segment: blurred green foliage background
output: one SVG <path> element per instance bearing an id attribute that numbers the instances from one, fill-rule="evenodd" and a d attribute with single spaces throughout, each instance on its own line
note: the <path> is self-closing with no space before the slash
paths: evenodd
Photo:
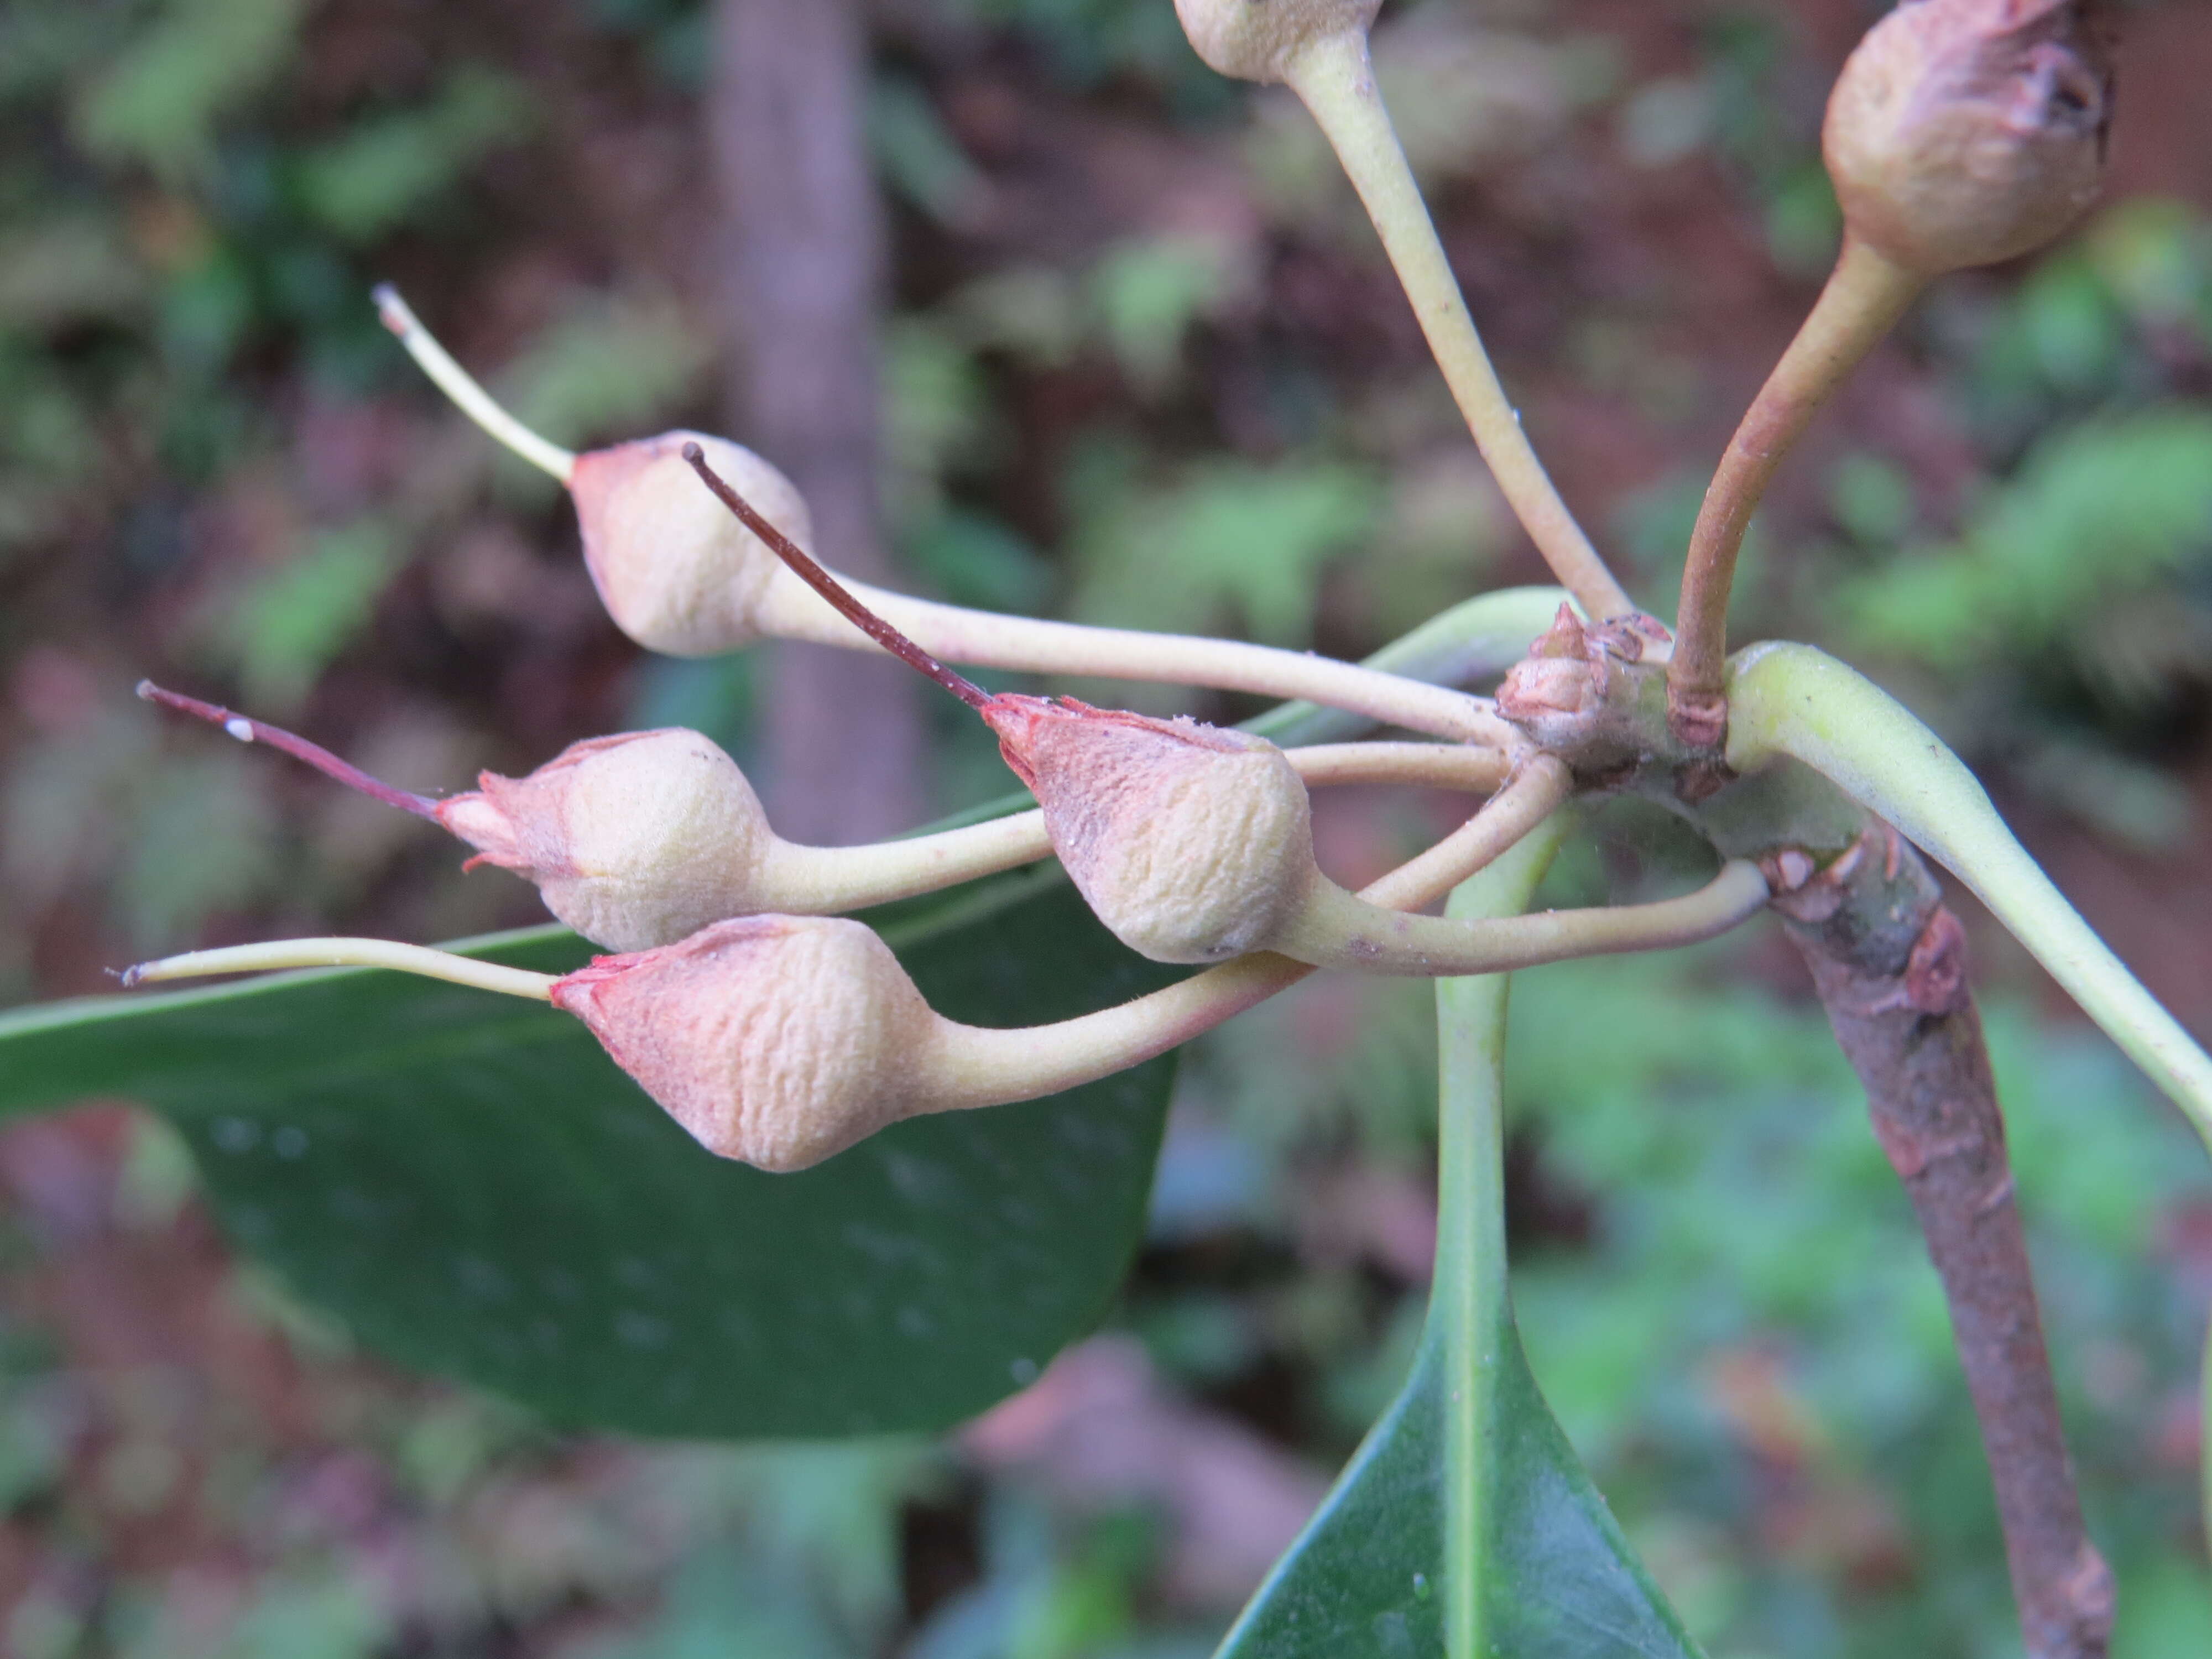
<path id="1" fill-rule="evenodd" d="M 566 444 L 720 421 L 706 11 L 690 0 L 12 0 L 0 13 L 0 1004 L 100 989 L 101 968 L 195 943 L 337 930 L 434 939 L 535 919 L 534 900 L 396 817 L 133 702 L 143 674 L 288 720 L 407 787 L 447 789 L 604 730 L 681 721 L 748 751 L 751 665 L 645 661 L 599 616 L 558 494 L 444 410 L 375 323 L 367 289 L 387 277 L 524 417 Z M 0 1136 L 8 1270 L 0 1291 L 0 1645 L 28 1659 L 75 1656 L 761 1655 L 980 1659 L 1201 1655 L 1401 1374 L 1424 1297 L 1434 1080 L 1425 988 L 1321 981 L 1220 1033 L 1188 1066 L 1148 1248 L 1111 1332 L 951 1444 L 730 1449 L 564 1438 L 498 1403 L 386 1372 L 210 1236 L 183 1151 L 144 1119 L 100 1111 Z M 913 0 L 879 8 L 868 123 L 895 235 L 884 379 L 890 529 L 913 584 L 962 602 L 1360 653 L 1470 591 L 1540 574 L 1462 431 L 1346 188 L 1295 105 L 1219 83 L 1188 54 L 1165 0 Z M 1794 958 L 1758 931 L 1689 959 L 1543 969 L 1516 989 L 1512 1182 L 1522 1318 L 1539 1376 L 1638 1543 L 1717 1659 L 1993 1658 L 2017 1651 L 1985 1476 L 1932 1276 Z M 2134 7 L 2112 190 L 2078 234 L 2021 267 L 1944 283 L 1792 459 L 1746 562 L 1738 631 L 1813 639 L 1876 672 L 1978 764 L 2058 878 L 2187 1023 L 2212 1030 L 2212 182 L 2184 68 L 2212 61 L 2212 14 L 2177 0 Z M 1827 76 L 1876 8 L 1842 0 L 1431 0 L 1386 11 L 1381 72 L 1472 301 L 1554 471 L 1648 605 L 1664 612 L 1711 458 L 1816 287 L 1837 234 L 1815 137 Z M 2124 1659 L 2212 1653 L 2191 1393 L 2212 1279 L 2212 1207 L 2200 1158 L 2172 1116 L 1997 934 L 1976 933 L 2048 1318 L 2095 1532 L 2120 1572 Z M 1376 791 L 1324 802 L 1323 860 L 1356 878 L 1443 823 L 1439 802 Z M 1687 856 L 1663 825 L 1616 811 L 1557 892 L 1641 891 Z M 989 741 L 947 708 L 936 725 L 935 787 L 948 810 L 1006 787 Z"/>

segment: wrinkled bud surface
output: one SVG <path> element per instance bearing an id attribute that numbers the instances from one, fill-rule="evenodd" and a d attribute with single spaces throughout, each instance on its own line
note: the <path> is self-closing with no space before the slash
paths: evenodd
<path id="1" fill-rule="evenodd" d="M 2012 258 L 2051 240 L 2075 218 L 2094 196 L 2103 169 L 2112 101 L 2111 48 L 2094 0 L 1905 0 L 1867 35 L 1845 66 L 1829 102 L 1823 149 L 1850 230 L 1899 264 L 1927 276 Z"/>
<path id="2" fill-rule="evenodd" d="M 1499 688 L 1498 707 L 1507 718 L 1525 723 L 1573 720 L 1601 706 L 1608 659 L 1603 651 L 1595 648 L 1592 634 L 1568 605 L 1562 604 L 1549 630 L 1532 643 L 1528 656 L 1508 670 Z"/>
<path id="3" fill-rule="evenodd" d="M 1267 83 L 1284 80 L 1291 58 L 1313 40 L 1349 32 L 1364 32 L 1373 21 L 1381 0 L 1176 0 L 1176 13 L 1196 52 L 1211 68 L 1227 76 Z"/>
<path id="4" fill-rule="evenodd" d="M 440 803 L 438 820 L 491 863 L 519 872 L 537 884 L 551 913 L 589 939 L 617 951 L 642 951 L 684 939 L 708 923 L 743 912 L 774 836 L 758 799 L 734 762 L 713 741 L 689 730 L 668 729 L 594 738 L 576 744 L 522 779 L 481 774 L 478 790 Z"/>
<path id="5" fill-rule="evenodd" d="M 1037 796 L 1055 852 L 1091 908 L 1122 942 L 1156 962 L 1213 963 L 1261 947 L 1298 908 L 1315 874 L 1309 799 L 1304 784 L 1280 750 L 1263 739 L 1183 719 L 1163 720 L 1066 702 L 999 697 L 984 711 L 1009 763 Z"/>
<path id="6" fill-rule="evenodd" d="M 698 443 L 714 468 L 777 527 L 803 547 L 811 542 L 811 521 L 804 500 L 790 480 L 759 456 L 728 441 L 682 430 L 579 455 L 569 477 L 587 568 L 609 614 L 626 635 L 651 650 L 677 656 L 710 655 L 733 650 L 756 637 L 755 607 L 782 565 L 756 536 L 703 489 L 680 453 L 686 443 Z"/>
<path id="7" fill-rule="evenodd" d="M 831 1156 L 902 1117 L 915 1100 L 916 1061 L 935 1017 L 887 946 L 866 926 L 846 919 L 757 916 L 721 922 L 675 945 L 641 953 L 602 957 L 555 984 L 552 1002 L 583 1020 L 617 1062 L 708 1151 L 772 1171 L 800 1170 Z"/>
<path id="8" fill-rule="evenodd" d="M 1666 682 L 1664 667 L 1644 660 L 1648 643 L 1662 638 L 1665 631 L 1644 619 L 1626 618 L 1586 626 L 1563 604 L 1551 629 L 1532 645 L 1528 656 L 1509 670 L 1498 690 L 1497 710 L 1541 747 L 1577 757 L 1577 767 L 1598 768 L 1628 762 L 1646 750 L 1645 738 L 1655 717 L 1663 718 Z"/>

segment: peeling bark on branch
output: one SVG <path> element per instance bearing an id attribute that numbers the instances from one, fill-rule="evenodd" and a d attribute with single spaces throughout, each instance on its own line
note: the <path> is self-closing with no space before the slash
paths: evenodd
<path id="1" fill-rule="evenodd" d="M 1874 1132 L 1907 1190 L 1942 1282 L 1990 1466 L 2014 1593 L 2031 1659 L 2104 1659 L 2115 1611 L 2112 1576 L 2086 1534 L 2067 1452 L 1981 1024 L 1966 977 L 1966 936 L 1917 854 L 1891 834 L 1865 840 L 1776 903 L 1811 969 L 1836 1036 L 1868 1092 Z"/>

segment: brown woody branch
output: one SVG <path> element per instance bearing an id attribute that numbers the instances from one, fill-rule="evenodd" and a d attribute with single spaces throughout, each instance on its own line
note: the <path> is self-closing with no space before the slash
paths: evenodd
<path id="1" fill-rule="evenodd" d="M 1966 981 L 1965 933 L 1918 855 L 1887 830 L 1870 833 L 1822 872 L 1775 902 L 1811 969 L 1836 1036 L 1868 1092 L 1874 1131 L 1909 1195 L 1942 1283 L 1990 1467 L 2013 1584 L 2030 1659 L 2105 1659 L 2115 1610 L 2112 1574 L 2086 1534 L 2047 1356 L 1998 1106 L 1978 1014 Z"/>
<path id="2" fill-rule="evenodd" d="M 878 332 L 886 282 L 884 223 L 863 131 L 868 68 L 866 22 L 860 0 L 718 0 L 709 124 L 727 239 L 720 265 L 726 313 L 739 351 L 731 386 L 741 439 L 775 462 L 797 485 L 811 507 L 815 550 L 834 568 L 862 582 L 897 585 L 881 520 Z M 786 835 L 827 846 L 898 834 L 924 815 L 923 715 L 915 683 L 896 662 L 783 641 L 773 647 L 763 732 L 769 810 Z"/>

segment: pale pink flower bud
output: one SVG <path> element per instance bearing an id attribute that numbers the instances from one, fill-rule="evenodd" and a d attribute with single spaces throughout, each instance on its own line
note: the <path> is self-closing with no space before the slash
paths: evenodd
<path id="1" fill-rule="evenodd" d="M 720 922 L 676 944 L 639 953 L 601 957 L 554 985 L 552 1002 L 584 1021 L 617 1063 L 708 1150 L 770 1171 L 798 1170 L 820 1162 L 906 1115 L 915 1103 L 924 1050 L 937 1018 L 889 948 L 865 925 L 843 919 L 753 916 Z"/>
<path id="2" fill-rule="evenodd" d="M 583 936 L 617 951 L 640 951 L 683 939 L 708 923 L 744 910 L 775 837 L 760 803 L 739 769 L 719 746 L 695 731 L 666 729 L 580 741 L 522 779 L 482 773 L 478 789 L 435 804 L 436 821 L 477 849 L 481 860 L 518 872 L 538 885 L 549 910 Z"/>
<path id="3" fill-rule="evenodd" d="M 771 523 L 801 546 L 811 541 L 811 520 L 804 499 L 788 477 L 754 453 L 726 439 L 677 431 L 577 455 L 568 476 L 588 571 L 611 617 L 628 636 L 654 652 L 684 657 L 726 653 L 759 636 L 757 607 L 783 567 L 759 538 L 699 486 L 681 451 L 696 443 Z"/>
<path id="4" fill-rule="evenodd" d="M 1169 720 L 1030 697 L 1000 696 L 980 711 L 1000 739 L 1006 760 L 1037 796 L 1055 853 L 1090 906 L 1116 937 L 1153 961 L 1212 963 L 1260 948 L 1301 907 L 1317 873 L 1312 848 L 1310 800 L 1305 786 L 1280 750 L 1262 738 L 1182 719 Z"/>
<path id="5" fill-rule="evenodd" d="M 1207 65 L 1224 76 L 1267 83 L 1285 80 L 1291 60 L 1299 51 L 1316 40 L 1348 33 L 1364 33 L 1372 23 L 1381 0 L 1176 0 L 1176 13 L 1194 48 Z"/>

